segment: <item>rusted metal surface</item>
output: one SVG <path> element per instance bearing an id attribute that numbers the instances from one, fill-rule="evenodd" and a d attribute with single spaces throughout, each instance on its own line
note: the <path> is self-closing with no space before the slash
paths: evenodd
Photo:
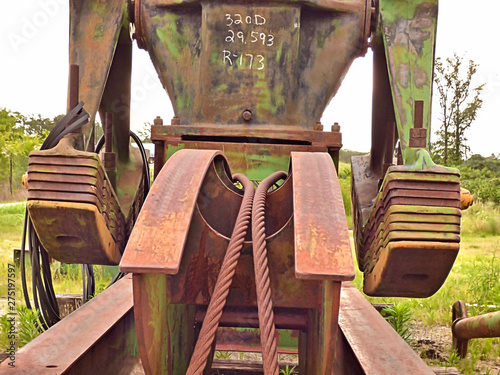
<path id="1" fill-rule="evenodd" d="M 438 290 L 446 278 L 456 258 L 459 249 L 460 235 L 460 191 L 458 171 L 435 166 L 424 151 L 420 156 L 419 162 L 411 166 L 390 166 L 383 180 L 378 180 L 376 174 L 371 171 L 369 156 L 354 159 L 352 172 L 353 186 L 353 201 L 355 228 L 354 235 L 359 268 L 364 272 L 364 292 L 370 295 L 385 296 L 428 297 Z"/>
<path id="2" fill-rule="evenodd" d="M 139 363 L 134 321 L 131 276 L 127 276 L 87 303 L 28 344 L 16 352 L 15 367 L 9 368 L 7 361 L 0 365 L 0 372 L 14 374 L 141 374 L 135 370 Z"/>
<path id="3" fill-rule="evenodd" d="M 54 148 L 49 150 L 35 151 L 30 154 L 28 173 L 29 188 L 28 193 L 28 210 L 42 243 L 52 257 L 66 263 L 118 264 L 125 244 L 127 234 L 127 222 L 113 188 L 110 184 L 103 167 L 97 155 L 93 153 L 78 151 L 73 148 L 70 138 L 65 138 Z"/>
<path id="4" fill-rule="evenodd" d="M 296 277 L 303 279 L 327 279 L 339 281 L 349 281 L 354 279 L 354 268 L 344 206 L 335 168 L 330 156 L 325 153 L 301 153 L 293 152 L 292 157 L 292 168 L 294 187 L 295 258 L 296 270 Z"/>
<path id="5" fill-rule="evenodd" d="M 37 230 L 41 234 L 41 240 L 51 257 L 64 263 L 118 265 L 121 257 L 120 243 L 115 242 L 101 213 L 95 205 L 82 203 L 30 200 L 27 205 L 31 218 Z"/>
<path id="6" fill-rule="evenodd" d="M 70 1 L 70 63 L 80 65 L 78 98 L 85 102 L 92 121 L 82 130 L 90 151 L 89 134 L 97 112 L 113 114 L 113 126 L 107 129 L 108 146 L 102 167 L 97 157 L 75 156 L 74 144 L 58 154 L 33 155 L 30 173 L 30 212 L 47 241 L 55 243 L 53 253 L 69 261 L 116 263 L 140 207 L 142 162 L 129 146 L 131 52 L 130 25 L 140 47 L 147 50 L 176 113 L 169 127 L 159 118 L 155 119 L 151 137 L 155 144 L 155 170 L 156 182 L 136 224 L 121 263 L 121 270 L 133 272 L 137 341 L 146 374 L 185 374 L 203 321 L 212 319 L 207 304 L 221 305 L 215 288 L 242 200 L 242 191 L 233 184 L 230 170 L 259 181 L 279 170 L 291 170 L 291 176 L 275 191 L 260 187 L 265 200 L 257 208 L 266 224 L 241 239 L 241 251 L 229 290 L 224 292 L 226 312 L 216 313 L 222 325 L 254 328 L 265 320 L 272 326 L 273 319 L 256 319 L 256 308 L 265 304 L 279 329 L 298 329 L 299 372 L 310 374 L 353 373 L 426 373 L 425 366 L 410 355 L 383 321 L 364 308 L 356 293 L 348 287 L 342 335 L 338 331 L 341 282 L 354 277 L 341 193 L 331 157 L 337 164 L 341 138 L 338 125 L 325 133 L 319 120 L 328 102 L 335 95 L 353 59 L 364 54 L 370 40 L 375 55 L 372 154 L 353 163 L 353 197 L 356 247 L 359 266 L 365 273 L 365 292 L 377 295 L 425 297 L 435 292 L 446 278 L 458 251 L 461 214 L 458 171 L 435 166 L 426 150 L 430 133 L 430 106 L 437 9 L 437 0 L 411 0 L 403 5 L 393 0 L 242 2 L 187 0 L 87 0 Z M 400 167 L 392 166 L 397 131 L 399 141 Z M 254 275 L 254 258 L 262 266 L 265 278 Z M 387 349 L 368 345 L 387 336 Z M 90 238 L 81 258 L 75 256 L 86 236 Z M 252 255 L 253 248 L 264 247 L 264 257 Z M 274 327 L 265 336 L 274 344 Z M 265 354 L 277 355 L 263 344 Z"/>
<path id="7" fill-rule="evenodd" d="M 468 317 L 466 304 L 462 301 L 457 301 L 452 307 L 452 323 L 453 347 L 463 359 L 467 353 L 468 343 L 469 339 L 482 338 L 500 337 L 500 311 L 493 312 L 473 317 Z"/>
<path id="8" fill-rule="evenodd" d="M 90 373 L 115 374 L 132 374 L 137 375 L 146 373 L 137 357 L 137 345 L 135 340 L 131 280 L 128 276 L 101 294 L 16 353 L 16 368 L 8 368 L 8 363 L 4 362 L 0 368 L 15 374 L 31 374 L 35 373 L 52 374 L 86 374 Z M 343 283 L 338 324 L 340 329 L 334 365 L 336 374 L 356 375 L 361 374 L 429 374 L 433 373 L 366 300 L 350 283 Z M 282 315 L 283 310 L 278 310 L 276 316 L 277 326 L 293 324 L 294 320 L 291 315 Z M 221 319 L 231 325 L 233 320 L 241 322 L 241 315 L 237 314 Z M 306 314 L 298 315 L 302 330 L 307 321 L 307 311 L 302 312 Z M 254 326 L 258 324 L 256 310 L 253 314 Z M 223 334 L 221 338 L 222 344 L 226 342 L 226 338 Z M 219 349 L 229 350 L 227 346 Z M 182 323 L 181 318 L 176 324 Z M 150 307 L 155 310 L 155 304 Z"/>
<path id="9" fill-rule="evenodd" d="M 201 155 L 216 156 L 217 152 L 194 150 L 181 150 L 169 160 L 156 180 L 154 184 L 167 184 L 162 188 L 154 186 L 141 214 L 150 216 L 139 220 L 135 227 L 123 258 L 121 269 L 134 272 L 134 289 L 139 348 L 146 373 L 181 373 L 186 371 L 190 353 L 194 348 L 196 333 L 196 306 L 204 306 L 210 303 L 220 268 L 241 200 L 241 192 L 232 185 L 225 162 L 216 158 L 210 167 L 205 167 L 206 160 L 196 164 L 195 160 L 205 160 Z M 286 310 L 288 314 L 299 314 L 306 317 L 305 329 L 299 336 L 299 355 L 302 359 L 301 367 L 308 373 L 325 374 L 329 372 L 333 362 L 337 330 L 337 323 L 340 289 L 340 282 L 328 280 L 328 276 L 323 272 L 316 276 L 318 280 L 303 280 L 296 278 L 294 247 L 293 194 L 300 194 L 306 186 L 293 187 L 293 175 L 278 188 L 266 195 L 266 243 L 268 255 L 270 294 L 275 308 Z M 236 313 L 241 322 L 249 322 L 247 326 L 254 326 L 250 318 L 258 305 L 252 256 L 250 252 L 250 242 L 245 242 L 225 305 Z M 177 240 L 165 237 L 165 233 L 176 236 L 176 232 L 165 228 L 169 221 L 180 222 L 182 212 L 188 212 L 191 217 L 183 219 L 186 226 Z M 161 209 L 155 197 L 161 189 L 163 205 L 168 207 L 170 199 L 174 202 L 185 202 L 192 210 L 169 211 Z M 182 189 L 174 189 L 185 185 L 175 180 L 175 176 L 164 178 L 174 172 L 181 175 L 186 174 L 189 182 Z M 186 198 L 186 189 L 192 189 L 198 196 Z M 171 253 L 177 261 L 174 266 L 162 267 L 172 259 Z M 129 251 L 141 254 L 141 258 L 133 259 L 128 255 Z M 152 265 L 154 260 L 154 267 L 145 266 L 144 259 Z M 187 171 L 178 167 L 190 165 Z M 300 219 L 298 225 L 309 225 Z M 148 220 L 155 225 L 143 225 Z M 161 247 L 155 247 L 160 241 L 164 241 Z M 322 246 L 318 242 L 315 252 Z M 146 249 L 145 244 L 156 250 Z"/>
<path id="10" fill-rule="evenodd" d="M 376 263 L 371 271 L 364 276 L 364 292 L 369 295 L 385 295 L 405 297 L 411 296 L 419 298 L 431 296 L 439 289 L 446 279 L 458 254 L 459 244 L 455 243 L 426 241 L 396 241 L 385 246 L 379 255 Z"/>
<path id="11" fill-rule="evenodd" d="M 79 99 L 86 103 L 86 108 L 91 116 L 89 124 L 84 127 L 83 132 L 86 137 L 90 136 L 90 130 L 99 107 L 113 59 L 120 32 L 123 26 L 129 24 L 124 22 L 124 12 L 126 18 L 127 0 L 111 0 L 104 3 L 99 0 L 72 0 L 70 4 L 70 32 L 69 55 L 70 64 L 74 64 L 80 66 Z M 117 92 L 116 98 L 120 97 Z M 123 80 L 127 79 L 124 75 Z"/>
<path id="12" fill-rule="evenodd" d="M 244 128 L 240 127 L 218 127 L 207 125 L 191 126 L 178 125 L 174 126 L 152 126 L 152 140 L 157 143 L 162 142 L 164 149 L 160 150 L 163 156 L 155 156 L 155 163 L 159 163 L 158 169 L 172 155 L 177 151 L 184 148 L 193 149 L 208 149 L 224 151 L 231 169 L 235 173 L 243 173 L 252 180 L 261 180 L 277 170 L 288 170 L 290 155 L 292 151 L 325 152 L 330 149 L 333 153 L 339 150 L 342 145 L 341 140 L 341 133 L 337 131 L 327 132 L 310 131 L 291 128 L 283 129 L 278 129 L 271 127 Z"/>
<path id="13" fill-rule="evenodd" d="M 184 124 L 215 124 L 242 127 L 271 124 L 281 127 L 312 128 L 337 90 L 352 61 L 365 52 L 370 29 L 368 25 L 371 14 L 370 3 L 366 0 L 325 2 L 319 1 L 277 3 L 227 4 L 222 2 L 176 1 L 141 0 L 136 2 L 135 21 L 137 39 L 148 51 L 173 104 L 174 111 Z M 246 110 L 252 111 L 251 121 L 245 121 L 240 115 Z"/>
<path id="14" fill-rule="evenodd" d="M 372 126 L 372 146 L 370 155 L 352 158 L 352 193 L 354 232 L 358 265 L 365 273 L 365 292 L 373 295 L 419 297 L 426 297 L 437 291 L 449 272 L 459 248 L 460 212 L 448 212 L 448 208 L 460 209 L 459 172 L 451 168 L 438 167 L 433 162 L 427 150 L 430 131 L 430 111 L 432 79 L 437 13 L 437 0 L 412 0 L 403 7 L 398 1 L 380 0 L 375 4 L 374 21 L 376 28 L 371 40 L 374 57 L 374 72 Z M 389 213 L 393 207 L 411 206 L 414 210 L 404 213 Z M 393 156 L 397 138 L 399 142 L 397 166 L 393 166 Z M 441 263 L 441 269 L 437 268 L 430 263 Z M 424 265 L 427 256 L 429 268 Z"/>
<path id="15" fill-rule="evenodd" d="M 412 349 L 368 302 L 358 290 L 350 283 L 343 283 L 340 306 L 339 319 L 339 325 L 348 343 L 348 347 L 353 353 L 362 372 L 350 372 L 350 369 L 338 373 L 343 374 L 434 374 Z M 342 360 L 338 365 L 345 366 Z"/>
<path id="16" fill-rule="evenodd" d="M 199 151 L 186 150 L 175 154 L 161 172 L 154 184 L 136 223 L 137 229 L 133 231 L 126 248 L 120 266 L 121 272 L 178 274 L 184 249 L 187 240 L 189 228 L 202 182 L 206 172 L 213 160 L 219 153 L 215 151 Z"/>
<path id="17" fill-rule="evenodd" d="M 394 115 L 397 126 L 404 165 L 416 163 L 419 149 L 428 149 L 431 110 L 432 84 L 435 40 L 437 24 L 438 0 L 412 0 L 403 5 L 397 1 L 387 0 L 379 0 L 378 26 L 374 38 L 373 48 L 376 52 L 384 55 L 387 64 L 377 66 L 380 70 L 375 71 L 375 75 L 381 73 L 388 76 L 390 84 L 391 97 L 394 104 Z M 381 127 L 377 131 L 384 131 Z"/>

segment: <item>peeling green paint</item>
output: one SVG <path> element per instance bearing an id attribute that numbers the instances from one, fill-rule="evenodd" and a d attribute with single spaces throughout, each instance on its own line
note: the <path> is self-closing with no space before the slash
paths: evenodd
<path id="1" fill-rule="evenodd" d="M 173 59 L 177 61 L 181 59 L 181 54 L 188 44 L 189 41 L 186 35 L 180 32 L 177 26 L 179 21 L 180 17 L 175 14 L 170 13 L 166 13 L 163 18 L 161 22 L 165 25 L 156 29 L 156 33 L 161 42 L 165 45 L 170 54 Z M 158 15 L 155 19 L 159 18 Z"/>
<path id="2" fill-rule="evenodd" d="M 377 32 L 381 34 L 388 62 L 389 76 L 393 92 L 394 106 L 404 164 L 414 164 L 418 157 L 418 149 L 410 148 L 410 131 L 414 126 L 415 115 L 414 111 L 415 101 L 420 100 L 424 102 L 423 123 L 423 128 L 427 129 L 427 144 L 429 143 L 432 94 L 432 83 L 435 39 L 437 24 L 437 0 L 415 0 L 403 2 L 384 0 L 380 0 L 380 24 Z"/>
<path id="3" fill-rule="evenodd" d="M 274 155 L 270 152 L 266 152 L 266 148 L 264 144 L 261 153 L 257 154 L 246 154 L 226 149 L 224 143 L 220 143 L 220 150 L 225 154 L 229 162 L 232 173 L 241 173 L 245 175 L 251 180 L 260 181 L 277 171 L 283 170 L 287 171 L 289 167 L 290 157 L 289 155 Z M 167 145 L 166 157 L 167 161 L 175 152 L 185 148 L 193 148 L 193 146 L 186 147 L 186 144 L 182 143 L 178 143 L 177 145 Z"/>

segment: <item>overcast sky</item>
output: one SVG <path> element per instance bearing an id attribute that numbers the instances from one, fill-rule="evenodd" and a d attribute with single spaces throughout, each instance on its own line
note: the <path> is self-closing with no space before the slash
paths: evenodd
<path id="1" fill-rule="evenodd" d="M 68 68 L 68 0 L 1 0 L 0 5 L 2 20 L 0 27 L 0 106 L 27 115 L 32 114 L 52 117 L 65 112 Z M 487 83 L 482 96 L 485 103 L 467 136 L 472 152 L 486 156 L 500 152 L 498 137 L 500 121 L 500 49 L 496 40 L 500 10 L 500 2 L 496 0 L 440 0 L 436 56 L 447 58 L 455 52 L 473 60 L 480 65 L 473 84 Z M 325 112 L 322 121 L 328 130 L 334 121 L 339 122 L 342 128 L 344 148 L 360 151 L 369 151 L 370 145 L 371 111 L 371 91 L 372 71 L 371 52 L 355 61 L 338 93 Z M 168 121 L 172 116 L 172 110 L 166 94 L 163 90 L 146 52 L 135 48 L 134 53 L 132 85 L 132 129 L 141 128 L 144 122 L 151 122 L 158 114 Z M 433 109 L 433 130 L 437 130 L 439 123 L 439 106 L 434 100 Z"/>

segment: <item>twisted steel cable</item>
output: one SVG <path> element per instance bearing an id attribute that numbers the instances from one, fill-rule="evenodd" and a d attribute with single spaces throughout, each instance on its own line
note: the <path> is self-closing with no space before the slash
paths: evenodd
<path id="1" fill-rule="evenodd" d="M 195 348 L 187 371 L 187 375 L 202 374 L 206 366 L 208 357 L 219 323 L 226 301 L 244 241 L 249 225 L 252 211 L 253 199 L 255 190 L 253 185 L 248 178 L 241 174 L 235 174 L 232 180 L 237 180 L 243 185 L 244 191 L 244 195 L 237 218 L 235 225 L 217 280 L 211 300 L 209 304 Z"/>
<path id="2" fill-rule="evenodd" d="M 267 192 L 276 182 L 287 177 L 285 172 L 280 171 L 274 173 L 262 181 L 258 186 L 255 196 L 252 214 L 252 236 L 255 274 L 259 323 L 261 338 L 264 375 L 278 375 L 279 371 L 277 347 L 275 336 L 275 327 L 269 275 L 269 271 L 267 257 L 265 226 L 265 203 Z"/>

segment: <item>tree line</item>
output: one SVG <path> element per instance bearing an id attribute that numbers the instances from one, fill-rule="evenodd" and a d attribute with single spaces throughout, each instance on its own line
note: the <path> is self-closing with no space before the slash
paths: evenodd
<path id="1" fill-rule="evenodd" d="M 45 139 L 52 130 L 65 115 L 61 114 L 51 118 L 44 117 L 39 114 L 26 116 L 18 112 L 15 112 L 5 108 L 0 108 L 0 201 L 13 198 L 18 193 L 23 191 L 21 180 L 23 175 L 27 170 L 29 153 L 34 150 L 39 149 Z M 150 137 L 150 132 L 151 124 L 145 123 L 137 133 L 142 142 L 151 142 Z M 96 141 L 103 133 L 102 127 L 96 122 Z"/>
<path id="2" fill-rule="evenodd" d="M 45 138 L 58 122 L 64 115 L 57 116 L 52 119 L 48 118 L 44 118 L 40 115 L 36 116 L 25 116 L 18 112 L 13 112 L 5 108 L 0 108 L 0 194 L 5 198 L 14 196 L 16 192 L 21 188 L 21 177 L 26 172 L 28 164 L 28 155 L 33 150 L 39 148 Z"/>

